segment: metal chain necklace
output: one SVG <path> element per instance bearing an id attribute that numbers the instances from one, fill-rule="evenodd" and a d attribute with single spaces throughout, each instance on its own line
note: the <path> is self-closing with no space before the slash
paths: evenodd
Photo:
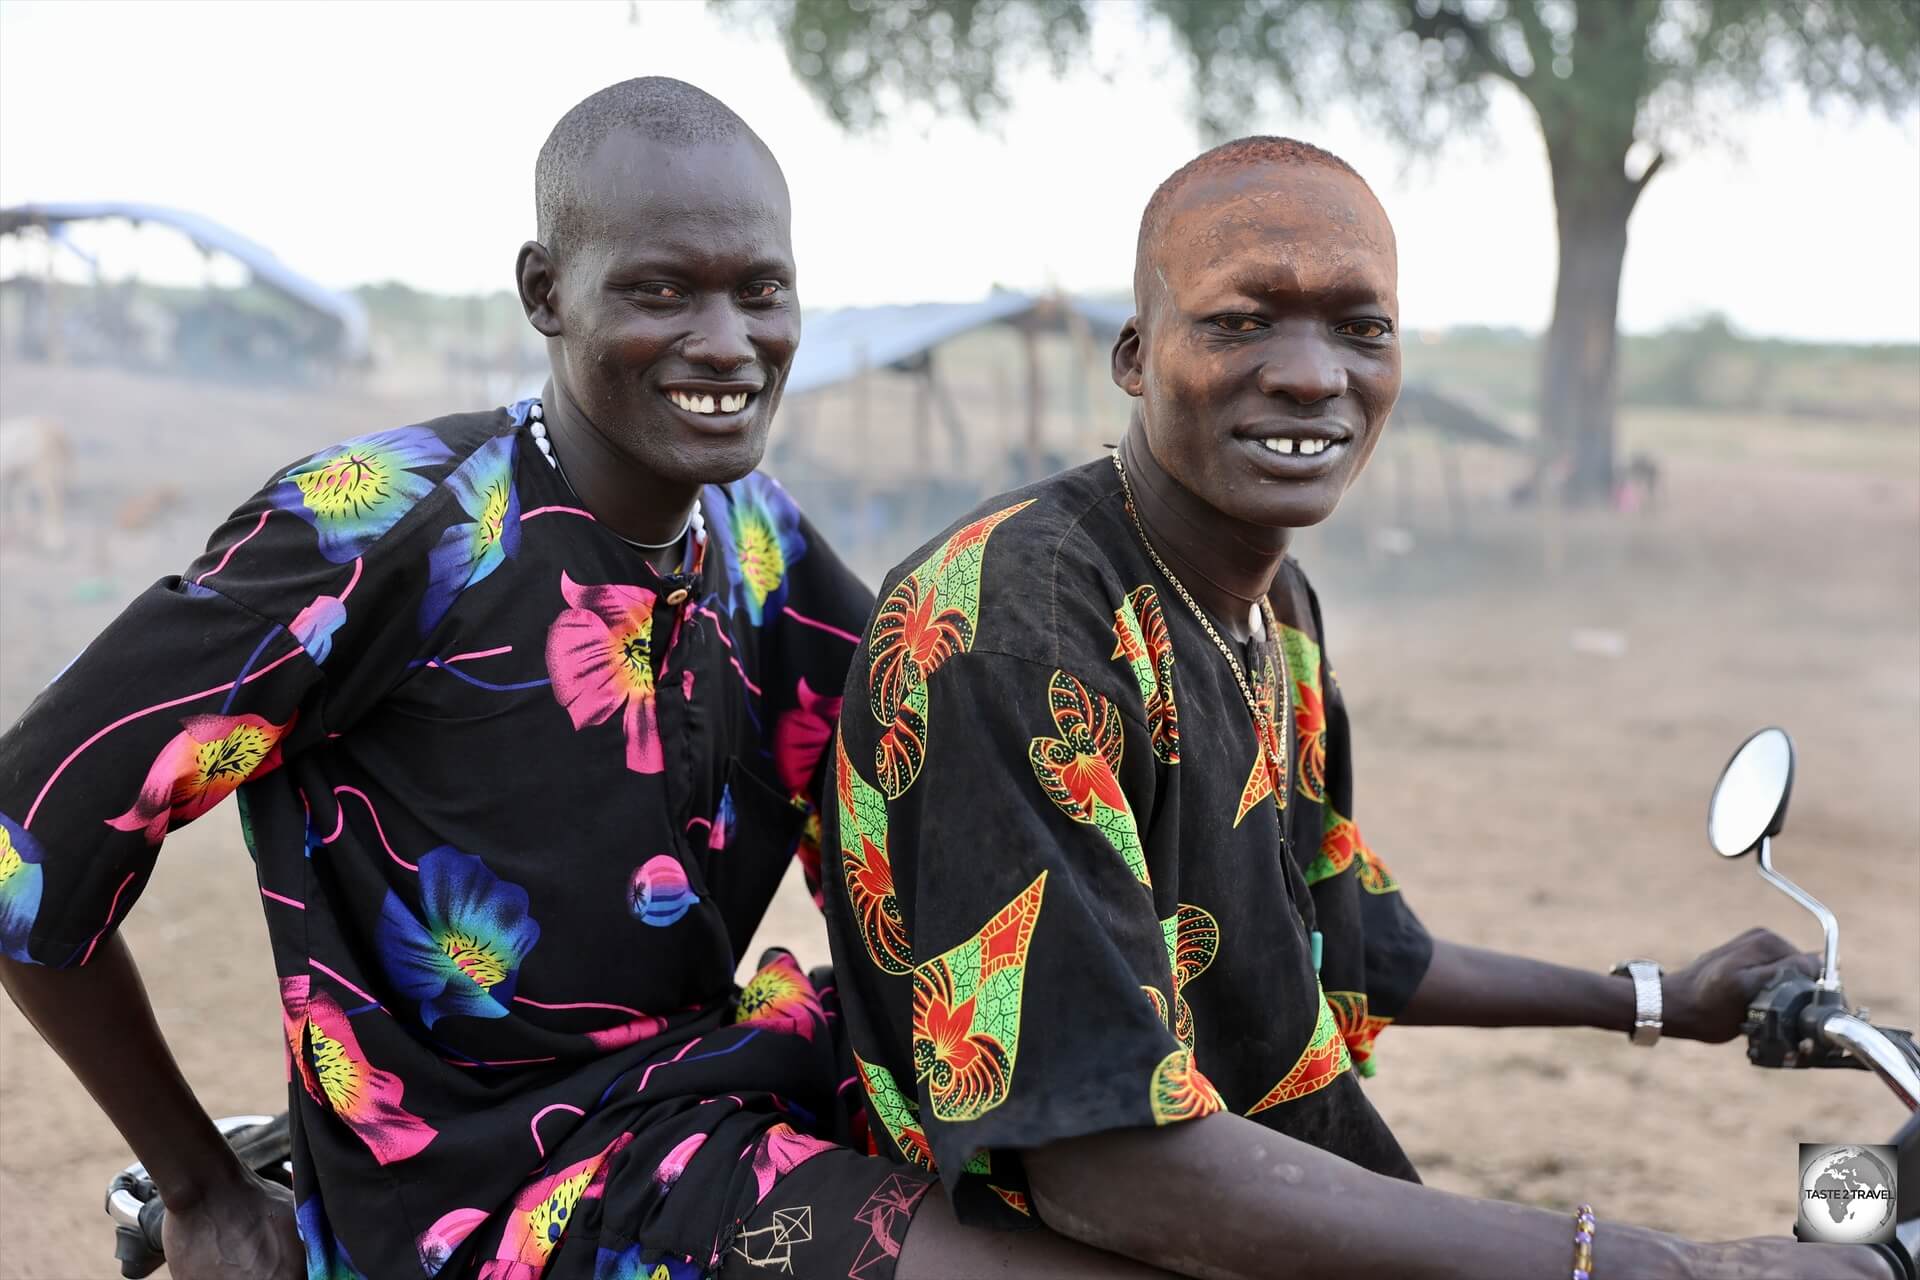
<path id="1" fill-rule="evenodd" d="M 1174 589 L 1227 662 L 1253 720 L 1258 751 L 1268 759 L 1268 768 L 1274 772 L 1275 803 L 1273 807 L 1283 846 L 1290 849 L 1290 841 L 1281 809 L 1286 788 L 1290 785 L 1286 734 L 1279 726 L 1291 726 L 1292 717 L 1289 681 L 1281 679 L 1275 668 L 1273 653 L 1279 642 L 1279 626 L 1267 598 L 1259 600 L 1260 617 L 1266 632 L 1266 643 L 1262 646 L 1264 674 L 1278 691 L 1280 716 L 1277 725 L 1270 724 L 1237 657 L 1178 576 L 1162 559 L 1147 534 L 1135 503 L 1126 469 L 1117 452 L 1111 458 L 1121 482 L 1127 510 L 1135 530 L 1152 562 Z"/>

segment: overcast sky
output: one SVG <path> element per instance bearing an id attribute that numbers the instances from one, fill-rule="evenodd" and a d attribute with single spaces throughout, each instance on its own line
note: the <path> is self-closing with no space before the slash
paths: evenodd
<path id="1" fill-rule="evenodd" d="M 389 279 L 450 293 L 508 287 L 516 246 L 533 232 L 531 169 L 541 140 L 567 107 L 602 85 L 636 74 L 668 74 L 692 81 L 727 101 L 772 145 L 792 183 L 802 298 L 810 305 L 975 298 L 992 284 L 1124 289 L 1139 210 L 1157 182 L 1198 150 L 1177 63 L 1115 22 L 1095 59 L 1110 73 L 1022 79 L 1015 109 L 990 133 L 955 120 L 858 139 L 845 137 L 794 81 L 778 48 L 715 18 L 699 0 L 643 0 L 633 23 L 626 3 L 526 4 L 495 0 L 423 4 L 40 3 L 0 2 L 0 203 L 108 197 L 184 206 L 232 226 L 322 282 L 339 286 Z M 1622 323 L 1638 332 L 1715 309 L 1749 332 L 1834 340 L 1920 342 L 1920 104 L 1899 120 L 1847 114 L 1819 117 L 1790 100 L 1724 123 L 1733 147 L 1675 157 L 1650 187 L 1634 217 L 1623 290 Z M 1248 118 L 1244 131 L 1294 134 L 1341 153 L 1374 183 L 1400 233 L 1403 325 L 1414 328 L 1476 323 L 1541 327 L 1549 314 L 1555 258 L 1544 152 L 1523 103 L 1500 103 L 1489 142 L 1466 142 L 1410 170 L 1393 145 L 1341 114 Z M 110 264 L 134 251 L 108 244 Z"/>

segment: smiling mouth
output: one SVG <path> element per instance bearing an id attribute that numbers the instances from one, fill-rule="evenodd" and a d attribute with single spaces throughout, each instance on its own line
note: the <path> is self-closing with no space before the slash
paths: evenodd
<path id="1" fill-rule="evenodd" d="M 1282 455 L 1303 455 L 1312 456 L 1340 442 L 1323 438 L 1299 438 L 1278 436 L 1262 438 L 1257 443 L 1270 452 Z"/>
<path id="2" fill-rule="evenodd" d="M 755 393 L 743 392 L 728 394 L 700 394 L 668 389 L 664 395 L 678 407 L 688 412 L 703 415 L 724 415 L 739 412 L 748 406 L 755 397 Z"/>

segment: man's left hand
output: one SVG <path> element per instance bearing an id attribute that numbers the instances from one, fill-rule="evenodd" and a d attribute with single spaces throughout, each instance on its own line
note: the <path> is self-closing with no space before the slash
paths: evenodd
<path id="1" fill-rule="evenodd" d="M 1750 999 L 1782 974 L 1795 970 L 1816 978 L 1822 966 L 1817 954 L 1797 952 L 1785 939 L 1770 930 L 1756 927 L 1705 953 L 1683 968 L 1666 974 L 1663 981 L 1664 1035 L 1713 1043 L 1724 1043 L 1739 1034 Z"/>

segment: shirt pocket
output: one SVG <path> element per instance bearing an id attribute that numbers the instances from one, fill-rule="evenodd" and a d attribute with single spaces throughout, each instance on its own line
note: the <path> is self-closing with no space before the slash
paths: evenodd
<path id="1" fill-rule="evenodd" d="M 712 901 L 720 913 L 737 959 L 751 942 L 792 857 L 805 820 L 805 810 L 760 776 L 742 759 L 733 756 L 727 766 L 720 805 L 706 849 L 698 853 Z"/>

